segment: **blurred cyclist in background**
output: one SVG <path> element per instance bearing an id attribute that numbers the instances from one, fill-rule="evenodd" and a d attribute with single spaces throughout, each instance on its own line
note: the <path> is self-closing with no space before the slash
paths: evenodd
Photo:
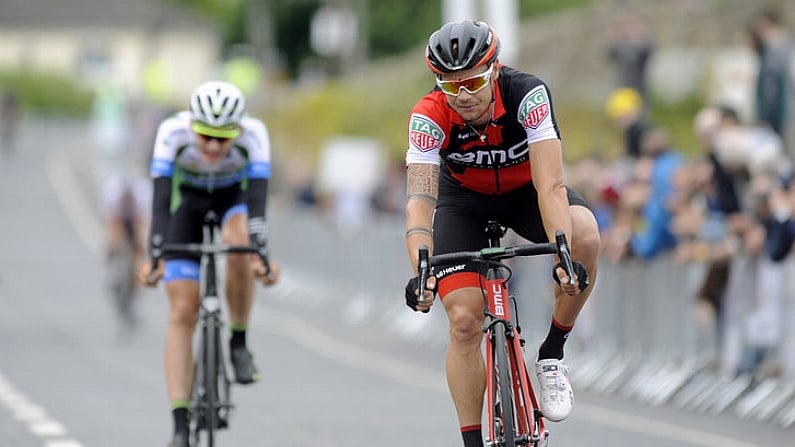
<path id="1" fill-rule="evenodd" d="M 207 211 L 211 210 L 221 217 L 221 237 L 224 243 L 232 245 L 266 244 L 266 203 L 271 166 L 270 141 L 266 126 L 259 120 L 246 115 L 246 101 L 239 88 L 227 82 L 209 81 L 198 86 L 191 96 L 189 110 L 180 112 L 164 120 L 157 131 L 151 168 L 154 184 L 151 241 L 153 247 L 170 243 L 202 243 L 204 218 Z M 165 346 L 165 363 L 167 387 L 174 420 L 174 437 L 171 447 L 188 447 L 188 413 L 192 366 L 192 339 L 200 298 L 200 259 L 167 255 L 158 263 L 155 279 L 148 278 L 152 263 L 145 263 L 139 271 L 139 280 L 152 287 L 163 277 L 170 302 L 168 327 Z M 271 277 L 257 254 L 227 255 L 226 290 L 231 324 L 230 355 L 236 383 L 249 384 L 259 380 L 259 374 L 246 344 L 246 336 L 256 277 L 266 285 L 275 284 L 279 278 L 279 265 L 271 261 Z"/>
<path id="2" fill-rule="evenodd" d="M 549 333 L 539 349 L 535 370 L 540 384 L 540 407 L 545 418 L 558 422 L 570 414 L 573 396 L 564 359 L 565 342 L 591 290 L 588 278 L 595 278 L 600 240 L 595 218 L 582 197 L 564 185 L 561 142 L 548 87 L 539 78 L 499 64 L 500 41 L 488 23 L 465 21 L 447 23 L 429 37 L 425 61 L 436 77 L 436 87 L 417 102 L 409 119 L 409 144 L 407 155 L 406 243 L 411 264 L 416 268 L 419 248 L 426 244 L 434 254 L 478 250 L 489 246 L 485 230 L 488 220 L 497 220 L 524 238 L 536 242 L 554 241 L 556 229 L 565 231 L 575 261 L 575 284 L 570 284 L 564 270 L 557 265 L 552 274 L 558 283 Z M 486 381 L 484 359 L 481 352 L 484 302 L 478 263 L 437 267 L 426 287 L 437 290 L 448 317 L 450 341 L 446 362 L 447 383 L 456 408 L 465 447 L 483 447 L 481 420 Z M 414 310 L 427 311 L 433 302 L 434 292 L 428 291 L 424 301 L 418 303 L 417 277 L 406 285 L 406 303 Z"/>
<path id="3" fill-rule="evenodd" d="M 152 191 L 151 185 L 145 176 L 132 173 L 118 172 L 108 179 L 103 186 L 102 197 L 106 236 L 106 246 L 108 261 L 108 281 L 115 307 L 122 326 L 121 336 L 138 326 L 139 321 L 135 305 L 138 286 L 136 278 L 136 269 L 144 260 L 146 239 L 148 234 Z"/>

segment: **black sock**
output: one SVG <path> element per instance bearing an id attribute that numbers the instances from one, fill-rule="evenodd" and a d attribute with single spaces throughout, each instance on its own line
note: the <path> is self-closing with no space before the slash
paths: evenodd
<path id="1" fill-rule="evenodd" d="M 461 427 L 461 431 L 464 443 L 464 447 L 483 447 L 483 439 L 481 427 L 480 425 L 473 425 L 469 426 Z"/>
<path id="2" fill-rule="evenodd" d="M 231 331 L 230 348 L 245 347 L 246 345 L 246 328 L 239 328 L 233 327 Z"/>
<path id="3" fill-rule="evenodd" d="M 549 359 L 562 359 L 564 355 L 563 347 L 573 326 L 564 326 L 557 322 L 553 317 L 547 337 L 539 348 L 538 360 Z"/>
<path id="4" fill-rule="evenodd" d="M 172 409 L 172 413 L 174 421 L 174 427 L 175 433 L 188 433 L 188 408 L 184 407 L 178 407 Z"/>

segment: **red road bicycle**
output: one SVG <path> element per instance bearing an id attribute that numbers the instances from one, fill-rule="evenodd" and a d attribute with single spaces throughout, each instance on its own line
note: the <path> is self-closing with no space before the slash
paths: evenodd
<path id="1" fill-rule="evenodd" d="M 495 221 L 489 221 L 486 230 L 490 247 L 477 251 L 468 251 L 429 256 L 427 247 L 421 248 L 418 266 L 420 291 L 419 297 L 423 296 L 425 282 L 434 266 L 457 264 L 473 261 L 483 262 L 481 289 L 483 289 L 485 322 L 483 330 L 486 335 L 486 367 L 487 375 L 486 392 L 488 416 L 488 437 L 485 444 L 490 447 L 545 446 L 548 441 L 549 433 L 545 426 L 524 358 L 525 341 L 515 315 L 515 297 L 509 294 L 508 282 L 511 276 L 511 269 L 501 261 L 514 257 L 558 254 L 562 266 L 569 277 L 573 279 L 573 270 L 569 247 L 562 231 L 557 231 L 555 243 L 532 243 L 507 247 L 500 247 L 500 241 L 507 229 Z"/>

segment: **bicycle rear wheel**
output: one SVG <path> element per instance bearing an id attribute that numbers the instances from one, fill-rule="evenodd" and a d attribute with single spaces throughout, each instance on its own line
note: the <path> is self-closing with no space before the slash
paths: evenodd
<path id="1" fill-rule="evenodd" d="M 490 408 L 491 415 L 489 423 L 493 425 L 490 431 L 497 438 L 492 440 L 497 446 L 512 447 L 516 446 L 512 373 L 508 355 L 509 350 L 506 338 L 506 325 L 502 322 L 497 322 L 492 326 L 490 340 L 492 357 L 490 361 L 491 373 L 496 380 L 491 381 L 492 386 L 489 391 L 493 408 Z"/>

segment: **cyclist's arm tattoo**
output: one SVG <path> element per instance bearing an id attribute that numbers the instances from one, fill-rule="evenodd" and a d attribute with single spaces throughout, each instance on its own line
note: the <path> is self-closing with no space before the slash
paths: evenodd
<path id="1" fill-rule="evenodd" d="M 407 168 L 407 200 L 418 199 L 428 201 L 435 207 L 438 198 L 439 178 L 439 166 L 432 164 L 409 164 Z"/>
<path id="2" fill-rule="evenodd" d="M 424 227 L 411 227 L 406 231 L 406 235 L 407 237 L 413 234 L 421 233 L 432 237 L 433 234 L 431 229 Z"/>

